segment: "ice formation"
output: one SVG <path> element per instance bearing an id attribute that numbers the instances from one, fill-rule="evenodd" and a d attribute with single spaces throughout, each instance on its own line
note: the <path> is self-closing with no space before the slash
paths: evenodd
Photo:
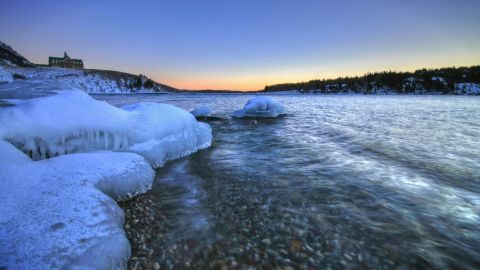
<path id="1" fill-rule="evenodd" d="M 191 111 L 190 113 L 196 117 L 208 117 L 212 115 L 212 109 L 210 107 L 206 106 L 200 106 Z"/>
<path id="2" fill-rule="evenodd" d="M 129 112 L 129 118 L 132 125 L 127 140 L 132 142 L 128 150 L 139 154 L 143 156 L 155 166 L 161 166 L 167 161 L 188 155 L 200 149 L 206 148 L 211 145 L 212 137 L 212 132 L 211 127 L 207 124 L 196 121 L 195 117 L 186 111 L 177 107 L 168 104 L 146 103 L 140 103 L 124 107 L 124 109 Z"/>
<path id="3" fill-rule="evenodd" d="M 60 91 L 56 94 L 44 97 L 21 100 L 9 100 L 14 106 L 7 107 L 0 110 L 0 138 L 11 143 L 35 160 L 43 159 L 69 153 L 82 152 L 105 149 L 106 150 L 134 152 L 144 156 L 154 166 L 161 166 L 167 161 L 187 155 L 204 148 L 210 146 L 212 137 L 210 125 L 196 121 L 195 117 L 186 111 L 170 105 L 151 103 L 143 103 L 130 106 L 124 109 L 114 107 L 104 102 L 98 101 L 81 91 Z"/>
<path id="4" fill-rule="evenodd" d="M 251 99 L 248 101 L 242 110 L 238 110 L 233 113 L 232 116 L 237 117 L 276 117 L 285 113 L 284 107 L 276 102 L 270 97 L 264 96 L 260 96 Z"/>
<path id="5" fill-rule="evenodd" d="M 123 230 L 123 212 L 115 202 L 145 191 L 151 186 L 155 174 L 151 166 L 160 166 L 168 161 L 210 146 L 212 138 L 210 125 L 196 121 L 195 117 L 188 112 L 176 107 L 164 104 L 148 103 L 135 104 L 122 109 L 94 99 L 82 91 L 74 84 L 50 80 L 39 81 L 23 80 L 0 84 L 0 244 L 0 269 L 122 269 L 130 256 L 130 246 Z"/>
<path id="6" fill-rule="evenodd" d="M 124 199 L 139 192 L 143 192 L 151 186 L 155 173 L 143 157 L 133 153 L 100 152 L 71 154 L 40 161 L 33 161 L 10 143 L 0 140 L 0 151 L 2 159 L 0 166 L 0 242 L 0 268 L 13 269 L 114 269 L 123 268 L 130 255 L 130 246 L 123 230 L 124 214 L 113 199 Z"/>

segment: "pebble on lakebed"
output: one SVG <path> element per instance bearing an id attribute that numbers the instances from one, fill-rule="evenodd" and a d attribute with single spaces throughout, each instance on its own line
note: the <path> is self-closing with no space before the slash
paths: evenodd
<path id="1" fill-rule="evenodd" d="M 282 219 L 286 221 L 275 225 L 264 223 L 259 225 L 258 220 L 268 220 L 272 212 L 264 212 L 251 203 L 240 207 L 236 211 L 239 216 L 257 215 L 253 221 L 247 218 L 232 223 L 226 219 L 222 221 L 225 228 L 231 230 L 228 237 L 223 237 L 219 235 L 206 237 L 180 237 L 173 239 L 169 233 L 176 228 L 177 224 L 173 224 L 166 213 L 165 207 L 156 203 L 154 194 L 147 192 L 128 201 L 120 202 L 120 206 L 125 210 L 125 229 L 132 248 L 132 255 L 128 263 L 128 269 L 273 269 L 338 269 L 349 268 L 353 269 L 364 268 L 389 269 L 408 269 L 409 265 L 426 266 L 412 257 L 407 264 L 397 264 L 389 260 L 391 254 L 387 255 L 385 251 L 379 251 L 369 247 L 360 239 L 356 242 L 351 242 L 345 237 L 329 231 L 334 239 L 326 239 L 320 231 L 300 229 L 290 226 L 296 219 L 295 214 L 285 213 Z M 219 207 L 219 213 L 225 213 L 227 207 L 237 207 L 235 202 Z"/>

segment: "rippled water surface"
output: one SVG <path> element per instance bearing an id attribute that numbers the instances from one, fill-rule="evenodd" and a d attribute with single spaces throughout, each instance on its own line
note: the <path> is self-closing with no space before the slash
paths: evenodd
<path id="1" fill-rule="evenodd" d="M 254 125 L 249 119 L 211 122 L 215 140 L 212 147 L 171 163 L 157 171 L 157 177 L 153 190 L 125 204 L 133 257 L 130 267 L 147 267 L 156 261 L 161 268 L 258 268 L 269 269 L 370 268 L 375 269 L 450 268 L 478 269 L 480 259 L 480 98 L 448 96 L 327 96 L 294 95 L 274 97 L 287 108 L 288 115 L 277 119 L 260 120 Z M 209 105 L 217 114 L 227 114 L 242 107 L 251 95 L 210 95 L 186 94 L 178 95 L 94 96 L 118 106 L 141 101 L 165 102 L 190 110 L 200 105 Z"/>

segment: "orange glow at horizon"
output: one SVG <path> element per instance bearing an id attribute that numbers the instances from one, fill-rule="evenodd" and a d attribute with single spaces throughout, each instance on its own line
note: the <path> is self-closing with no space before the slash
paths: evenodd
<path id="1" fill-rule="evenodd" d="M 151 76 L 156 81 L 179 89 L 192 90 L 227 90 L 252 91 L 263 90 L 265 86 L 278 84 L 289 83 L 305 82 L 318 79 L 335 79 L 341 77 L 347 77 L 362 76 L 369 73 L 388 71 L 403 72 L 412 72 L 419 69 L 426 68 L 436 68 L 480 65 L 480 58 L 477 60 L 470 58 L 470 61 L 454 61 L 450 64 L 440 63 L 435 64 L 427 61 L 425 65 L 402 65 L 395 67 L 380 66 L 376 68 L 371 67 L 366 70 L 358 68 L 345 67 L 343 70 L 335 70 L 319 72 L 312 72 L 312 70 L 292 71 L 266 72 L 263 74 L 243 74 L 236 76 L 223 76 L 220 73 L 218 77 L 213 77 L 211 74 L 201 77 L 197 75 L 185 76 L 172 76 L 175 78 L 171 78 L 160 76 Z"/>

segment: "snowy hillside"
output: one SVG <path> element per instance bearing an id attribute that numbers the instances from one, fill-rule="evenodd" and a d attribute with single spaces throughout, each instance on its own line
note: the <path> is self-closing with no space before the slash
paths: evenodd
<path id="1" fill-rule="evenodd" d="M 15 79 L 36 80 L 48 80 L 52 79 L 77 84 L 87 93 L 163 93 L 174 90 L 174 88 L 156 83 L 141 75 L 137 76 L 131 74 L 112 71 L 92 70 L 85 70 L 49 67 L 24 67 L 0 66 L 0 82 L 10 82 Z"/>

